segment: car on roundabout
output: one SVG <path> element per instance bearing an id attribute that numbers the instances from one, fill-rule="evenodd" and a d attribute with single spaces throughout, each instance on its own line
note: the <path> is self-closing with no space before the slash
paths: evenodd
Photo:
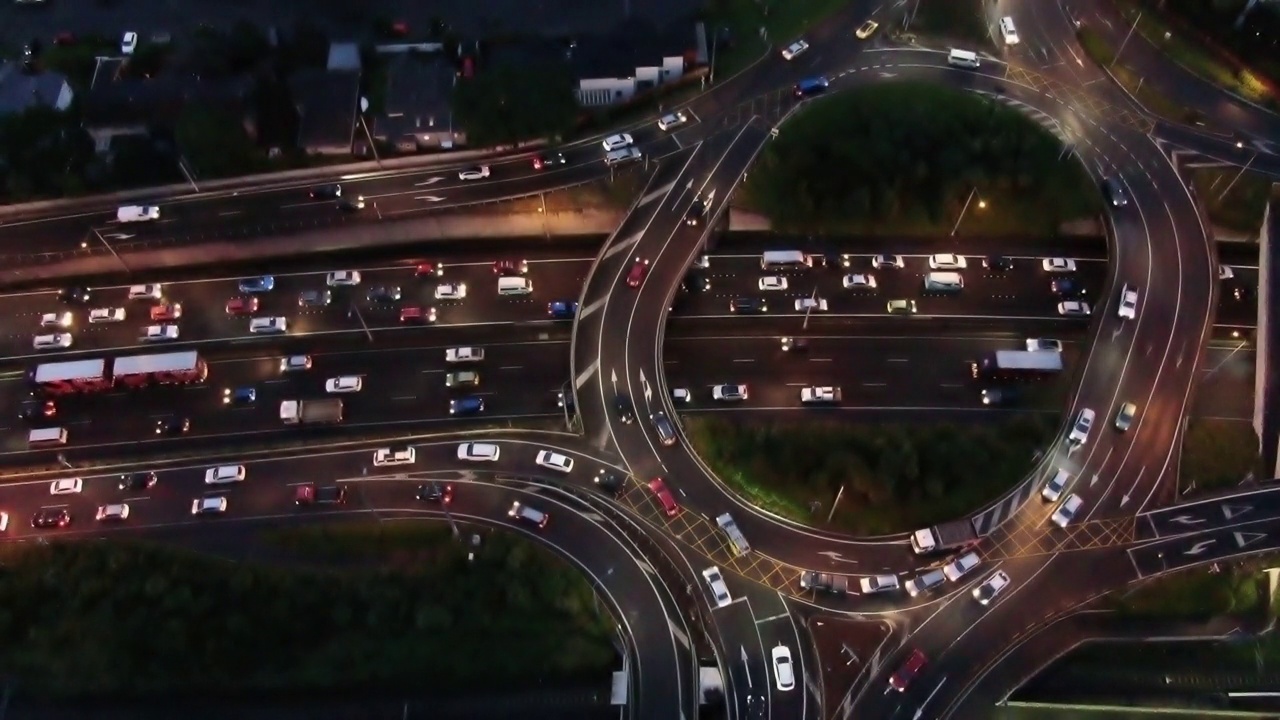
<path id="1" fill-rule="evenodd" d="M 665 115 L 660 118 L 657 123 L 660 130 L 665 132 L 688 123 L 688 117 L 683 111 L 677 111 Z"/>
<path id="2" fill-rule="evenodd" d="M 870 38 L 875 33 L 879 26 L 877 22 L 871 20 L 867 20 L 855 31 L 855 35 L 858 39 L 863 40 Z"/>
<path id="3" fill-rule="evenodd" d="M 808 50 L 810 46 L 805 40 L 799 39 L 782 50 L 781 55 L 785 60 L 790 61 L 794 59 Z"/>

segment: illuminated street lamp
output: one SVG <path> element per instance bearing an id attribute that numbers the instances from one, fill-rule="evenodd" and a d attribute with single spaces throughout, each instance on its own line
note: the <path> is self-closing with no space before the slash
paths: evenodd
<path id="1" fill-rule="evenodd" d="M 976 186 L 971 191 L 953 228 L 950 235 L 955 236 L 968 208 L 976 194 Z M 987 205 L 984 199 L 979 198 L 978 203 L 978 209 L 985 209 Z"/>

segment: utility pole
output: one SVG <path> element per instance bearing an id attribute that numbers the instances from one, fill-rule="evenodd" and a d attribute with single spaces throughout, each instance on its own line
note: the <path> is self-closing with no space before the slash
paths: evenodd
<path id="1" fill-rule="evenodd" d="M 1123 40 L 1121 45 L 1115 54 L 1111 63 L 1108 67 L 1114 66 L 1131 36 L 1136 29 L 1138 22 L 1142 16 L 1142 12 L 1139 12 L 1135 19 L 1133 24 Z"/>

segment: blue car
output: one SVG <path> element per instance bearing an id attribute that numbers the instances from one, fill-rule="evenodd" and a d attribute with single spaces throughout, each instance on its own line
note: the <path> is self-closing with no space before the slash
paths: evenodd
<path id="1" fill-rule="evenodd" d="M 483 398 L 474 395 L 450 400 L 450 415 L 467 415 L 476 414 L 482 412 L 485 406 Z"/>
<path id="2" fill-rule="evenodd" d="M 274 277 L 269 275 L 242 279 L 239 284 L 239 291 L 245 293 L 264 293 L 273 290 L 274 286 Z"/>
<path id="3" fill-rule="evenodd" d="M 246 405 L 253 404 L 256 400 L 256 389 L 252 387 L 224 388 L 223 399 L 223 403 L 230 405 Z"/>
<path id="4" fill-rule="evenodd" d="M 576 315 L 578 308 L 578 303 L 569 301 L 556 301 L 548 304 L 548 315 L 554 319 L 573 319 Z"/>

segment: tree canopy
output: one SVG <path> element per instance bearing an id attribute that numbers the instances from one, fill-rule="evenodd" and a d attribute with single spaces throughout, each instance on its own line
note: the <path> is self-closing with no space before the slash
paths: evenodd
<path id="1" fill-rule="evenodd" d="M 487 68 L 472 78 L 460 80 L 454 89 L 453 106 L 457 123 L 467 131 L 469 145 L 488 146 L 541 138 L 555 138 L 571 129 L 578 113 L 571 75 L 563 65 L 542 63 L 518 67 L 502 64 Z"/>

